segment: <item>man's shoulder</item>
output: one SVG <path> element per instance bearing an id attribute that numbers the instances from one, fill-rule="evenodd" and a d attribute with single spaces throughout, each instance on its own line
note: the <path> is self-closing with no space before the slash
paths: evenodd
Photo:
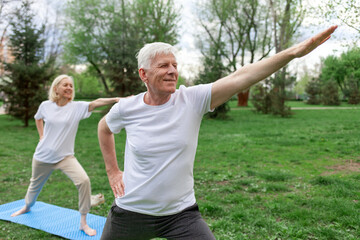
<path id="1" fill-rule="evenodd" d="M 211 88 L 211 83 L 207 84 L 201 84 L 188 86 L 182 85 L 178 88 L 176 92 L 179 94 L 185 93 L 183 94 L 185 94 L 189 93 L 202 91 L 206 89 Z"/>
<path id="2" fill-rule="evenodd" d="M 115 110 L 112 112 L 118 112 L 123 114 L 131 110 L 138 109 L 142 106 L 144 105 L 143 102 L 143 97 L 145 93 L 143 91 L 142 93 L 135 95 L 123 98 L 121 98 L 119 102 L 113 105 L 112 109 Z"/>

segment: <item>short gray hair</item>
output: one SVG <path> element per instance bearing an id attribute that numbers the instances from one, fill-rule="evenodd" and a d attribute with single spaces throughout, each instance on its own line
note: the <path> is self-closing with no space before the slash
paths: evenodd
<path id="1" fill-rule="evenodd" d="M 140 50 L 136 55 L 138 62 L 138 69 L 142 68 L 149 69 L 151 64 L 151 61 L 157 56 L 155 55 L 164 54 L 173 54 L 176 59 L 175 51 L 177 50 L 173 46 L 167 43 L 159 42 L 152 42 L 154 43 L 144 44 L 146 45 L 142 48 Z"/>
<path id="2" fill-rule="evenodd" d="M 60 75 L 54 79 L 49 90 L 49 100 L 55 102 L 58 100 L 59 96 L 56 94 L 55 87 L 57 87 L 63 79 L 68 79 L 72 81 L 72 82 L 74 86 L 74 81 L 72 77 L 67 75 Z M 75 90 L 72 91 L 72 96 L 71 100 L 73 100 L 75 96 Z"/>

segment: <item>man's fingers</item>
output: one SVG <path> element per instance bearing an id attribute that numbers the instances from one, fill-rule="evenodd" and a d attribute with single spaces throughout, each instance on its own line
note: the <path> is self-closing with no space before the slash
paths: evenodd
<path id="1" fill-rule="evenodd" d="M 119 173 L 111 174 L 109 176 L 109 182 L 115 198 L 122 197 L 124 194 L 124 183 L 122 179 L 122 172 L 120 171 L 117 172 Z"/>
<path id="2" fill-rule="evenodd" d="M 320 34 L 319 38 L 321 43 L 319 44 L 321 44 L 329 39 L 332 33 L 336 30 L 337 26 L 336 25 L 329 28 L 323 32 L 321 33 Z"/>
<path id="3" fill-rule="evenodd" d="M 331 38 L 331 35 L 329 36 L 325 39 L 318 45 L 320 45 L 327 41 L 327 40 Z"/>
<path id="4" fill-rule="evenodd" d="M 115 186 L 112 188 L 114 195 L 117 199 L 117 197 L 122 197 L 124 194 L 124 186 L 122 182 L 119 185 Z"/>

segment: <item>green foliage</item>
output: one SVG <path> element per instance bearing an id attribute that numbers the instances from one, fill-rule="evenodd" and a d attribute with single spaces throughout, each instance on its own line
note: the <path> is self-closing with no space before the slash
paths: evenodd
<path id="1" fill-rule="evenodd" d="M 221 0 L 219 1 L 200 1 L 198 4 L 199 9 L 198 14 L 198 18 L 201 25 L 202 31 L 199 32 L 197 37 L 199 45 L 203 55 L 207 55 L 211 52 L 211 48 L 215 47 L 219 49 L 217 57 L 220 59 L 221 63 L 228 73 L 236 71 L 240 67 L 246 64 L 255 62 L 257 58 L 261 59 L 267 56 L 273 47 L 271 37 L 270 10 L 263 1 L 253 0 L 252 1 L 244 0 L 231 1 L 227 0 Z M 247 106 L 248 102 L 249 90 L 244 94 L 238 94 L 239 102 L 240 105 Z"/>
<path id="2" fill-rule="evenodd" d="M 359 81 L 353 79 L 349 79 L 348 83 L 349 85 L 349 90 L 348 103 L 351 104 L 359 104 L 360 102 L 360 96 L 359 85 Z"/>
<path id="3" fill-rule="evenodd" d="M 79 99 L 92 99 L 102 97 L 106 94 L 103 86 L 99 81 L 99 80 L 90 66 L 85 72 L 79 73 L 71 74 L 73 78 L 74 79 L 76 92 L 75 97 Z"/>
<path id="4" fill-rule="evenodd" d="M 321 84 L 319 80 L 315 78 L 314 77 L 311 81 L 310 80 L 306 86 L 305 90 L 308 95 L 308 97 L 307 104 L 316 105 L 317 105 L 321 103 Z"/>
<path id="5" fill-rule="evenodd" d="M 281 76 L 275 76 L 274 78 L 270 78 L 265 81 L 265 85 L 259 84 L 256 86 L 255 91 L 252 92 L 252 103 L 254 106 L 256 111 L 265 114 L 270 114 L 279 116 L 283 117 L 287 117 L 291 115 L 291 108 L 285 104 L 286 96 L 285 88 L 279 87 L 279 85 L 286 84 L 290 83 L 294 81 L 294 77 L 287 77 L 288 81 L 280 80 Z"/>
<path id="6" fill-rule="evenodd" d="M 145 89 L 144 85 L 140 80 L 138 76 L 137 62 L 135 56 L 138 50 L 146 43 L 156 41 L 164 41 L 174 45 L 177 41 L 177 22 L 179 14 L 174 7 L 174 0 L 163 1 L 159 0 L 153 1 L 148 0 L 122 1 L 91 0 L 77 1 L 68 1 L 66 12 L 68 16 L 66 26 L 68 34 L 64 48 L 67 61 L 74 63 L 84 62 L 88 62 L 96 69 L 97 73 L 100 78 L 106 92 L 114 91 L 120 96 L 126 96 L 131 94 L 135 94 Z M 111 88 L 107 84 L 108 79 L 111 83 Z"/>
<path id="7" fill-rule="evenodd" d="M 360 77 L 360 48 L 354 48 L 344 53 L 340 57 L 332 56 L 328 56 L 324 61 L 323 67 L 321 73 L 321 80 L 325 82 L 330 81 L 336 81 L 344 96 L 346 98 L 350 101 L 356 104 L 357 100 L 360 96 L 357 95 L 359 91 Z"/>
<path id="8" fill-rule="evenodd" d="M 324 20 L 327 21 L 335 19 L 339 19 L 342 23 L 352 28 L 356 31 L 360 33 L 360 24 L 359 26 L 360 21 L 359 8 L 358 10 L 359 4 L 358 0 L 329 0 L 327 1 L 323 1 L 321 6 L 321 4 L 320 3 L 317 7 L 321 14 L 325 17 Z"/>
<path id="9" fill-rule="evenodd" d="M 261 84 L 258 84 L 253 88 L 251 101 L 253 105 L 257 112 L 260 112 L 264 114 L 269 114 L 271 111 L 271 101 L 269 93 L 268 95 L 268 91 L 267 87 Z"/>
<path id="10" fill-rule="evenodd" d="M 180 16 L 177 9 L 174 8 L 174 0 L 135 0 L 132 7 L 135 27 L 143 43 L 160 42 L 166 42 L 172 44 L 177 43 L 178 35 L 178 28 L 177 24 Z"/>
<path id="11" fill-rule="evenodd" d="M 198 40 L 201 50 L 206 53 L 210 52 L 210 48 L 215 47 L 219 48 L 219 56 L 224 65 L 229 72 L 235 71 L 239 66 L 243 66 L 247 63 L 253 63 L 258 56 L 262 58 L 268 55 L 271 50 L 273 45 L 271 41 L 270 10 L 264 2 L 256 0 L 249 1 L 245 0 L 232 1 L 226 0 L 208 1 L 198 3 L 199 10 L 198 17 L 203 31 L 199 32 L 198 36 Z"/>
<path id="12" fill-rule="evenodd" d="M 31 11 L 31 5 L 29 1 L 24 1 L 21 6 L 16 10 L 10 23 L 11 29 L 11 34 L 9 35 L 10 45 L 14 58 L 13 62 L 5 64 L 6 73 L 0 88 L 6 94 L 4 101 L 7 112 L 11 115 L 22 120 L 25 126 L 28 126 L 29 119 L 32 119 L 40 103 L 46 98 L 45 85 L 52 75 L 50 69 L 53 59 L 44 62 L 43 58 L 45 49 L 44 47 L 45 41 L 44 34 L 45 28 L 43 24 L 38 28 L 35 24 L 34 15 Z"/>
<path id="13" fill-rule="evenodd" d="M 328 81 L 324 83 L 323 84 L 321 91 L 322 99 L 322 103 L 325 105 L 340 105 L 339 92 L 338 87 L 336 83 L 332 81 Z"/>
<path id="14" fill-rule="evenodd" d="M 283 117 L 289 117 L 292 113 L 291 114 L 291 109 L 290 107 L 285 105 L 286 95 L 286 93 L 284 89 L 274 87 L 270 92 L 271 106 L 271 112 L 273 115 L 277 115 Z"/>

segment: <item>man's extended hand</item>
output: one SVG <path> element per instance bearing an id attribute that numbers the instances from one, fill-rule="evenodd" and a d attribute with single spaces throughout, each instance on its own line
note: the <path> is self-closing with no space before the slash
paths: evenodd
<path id="1" fill-rule="evenodd" d="M 337 26 L 332 26 L 324 31 L 292 47 L 294 51 L 294 56 L 299 58 L 300 57 L 304 56 L 312 51 L 319 46 L 325 42 L 330 38 L 332 33 L 336 30 Z"/>

